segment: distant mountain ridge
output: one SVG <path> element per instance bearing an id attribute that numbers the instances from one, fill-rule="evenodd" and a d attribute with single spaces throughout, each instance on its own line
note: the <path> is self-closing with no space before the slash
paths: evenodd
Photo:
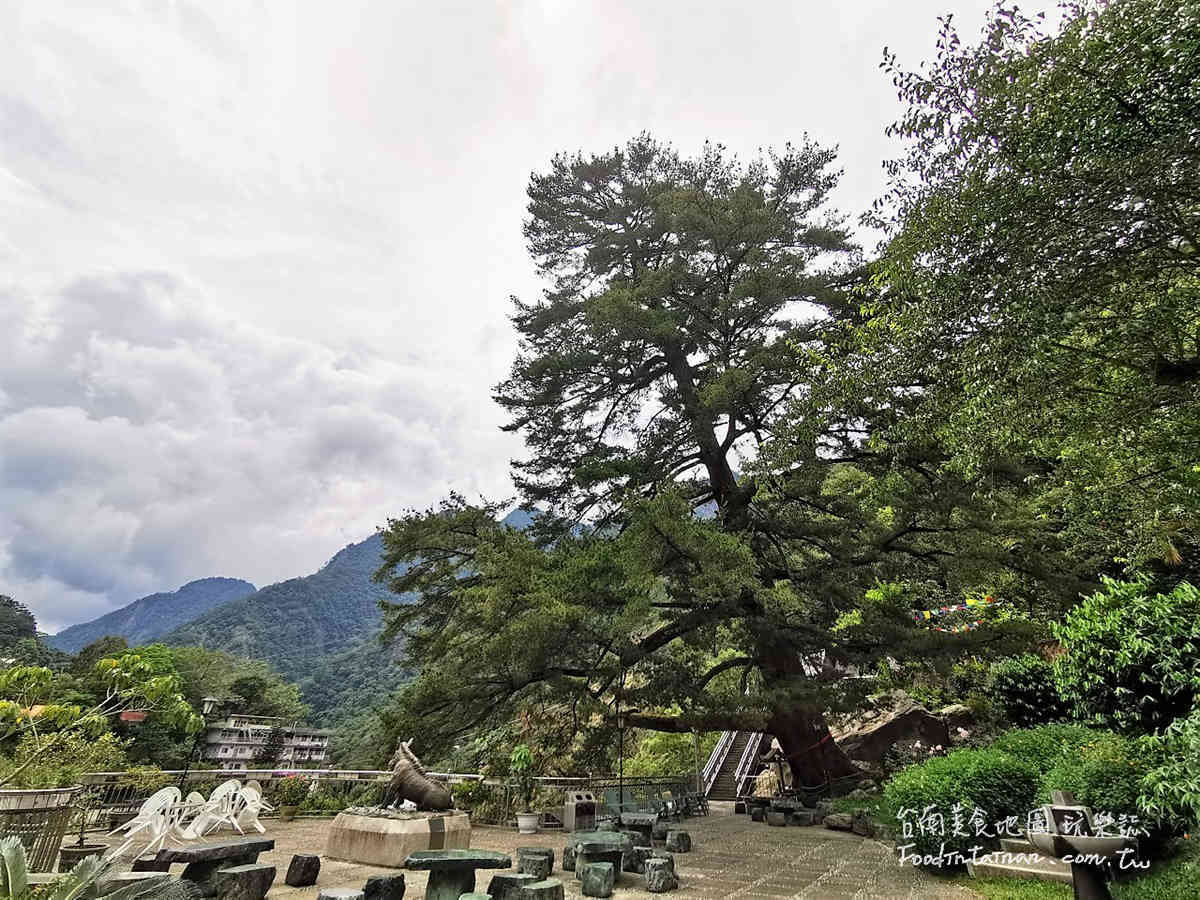
<path id="1" fill-rule="evenodd" d="M 54 648 L 73 654 L 99 638 L 111 635 L 123 636 L 131 646 L 154 642 L 181 625 L 198 617 L 217 607 L 253 594 L 256 588 L 252 583 L 236 578 L 212 577 L 189 582 L 173 592 L 162 592 L 148 595 L 91 621 L 74 625 L 45 638 L 45 642 Z"/>
<path id="2" fill-rule="evenodd" d="M 316 722 L 329 725 L 345 713 L 357 711 L 386 696 L 408 676 L 392 663 L 400 647 L 384 647 L 378 640 L 384 623 L 379 601 L 411 602 L 416 596 L 398 596 L 372 578 L 382 563 L 383 538 L 378 533 L 340 550 L 317 572 L 260 588 L 241 582 L 249 589 L 218 604 L 212 603 L 146 638 L 130 639 L 131 645 L 157 639 L 172 645 L 197 645 L 268 662 L 288 680 L 298 684 Z M 93 622 L 72 626 L 53 638 L 67 637 L 73 652 L 100 636 L 125 633 L 111 629 L 119 610 Z M 503 523 L 522 530 L 531 522 L 530 513 L 517 509 L 504 518 Z M 209 581 L 234 581 L 230 579 L 205 579 Z M 130 610 L 143 600 L 124 608 Z"/>
<path id="3" fill-rule="evenodd" d="M 241 656 L 266 660 L 290 681 L 304 682 L 326 657 L 333 656 L 379 634 L 382 626 L 381 599 L 397 599 L 387 588 L 374 582 L 371 577 L 381 564 L 382 540 L 378 534 L 344 548 L 317 572 L 264 587 L 249 596 L 224 604 L 180 626 L 165 636 L 165 642 L 176 645 L 200 645 Z"/>

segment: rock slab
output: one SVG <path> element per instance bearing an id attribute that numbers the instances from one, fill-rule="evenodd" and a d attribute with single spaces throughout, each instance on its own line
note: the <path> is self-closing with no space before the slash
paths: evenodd
<path id="1" fill-rule="evenodd" d="M 364 896 L 363 891 L 349 888 L 324 888 L 319 892 L 317 900 L 364 900 Z"/>
<path id="2" fill-rule="evenodd" d="M 828 828 L 834 830 L 853 831 L 854 818 L 851 814 L 843 813 L 831 813 L 826 815 L 823 820 L 823 824 Z"/>
<path id="3" fill-rule="evenodd" d="M 580 879 L 582 896 L 605 898 L 612 896 L 615 880 L 615 873 L 613 864 L 608 862 L 594 862 L 582 866 Z"/>
<path id="4" fill-rule="evenodd" d="M 317 855 L 297 854 L 292 857 L 284 880 L 286 885 L 294 887 L 302 887 L 314 885 L 320 872 L 320 859 Z"/>
<path id="5" fill-rule="evenodd" d="M 768 825 L 773 826 L 785 826 L 787 823 L 787 813 L 779 810 L 770 810 L 766 812 L 766 820 Z"/>
<path id="6" fill-rule="evenodd" d="M 363 890 L 364 900 L 402 900 L 406 890 L 406 883 L 404 873 L 397 874 L 375 875 L 368 877 Z"/>

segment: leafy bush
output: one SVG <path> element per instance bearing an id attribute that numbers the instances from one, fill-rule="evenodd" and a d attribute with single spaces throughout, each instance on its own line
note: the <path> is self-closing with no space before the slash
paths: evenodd
<path id="1" fill-rule="evenodd" d="M 956 805 L 964 820 L 968 820 L 976 808 L 989 828 L 1013 815 L 1022 824 L 1035 802 L 1040 784 L 1040 773 L 1030 763 L 998 750 L 959 750 L 908 768 L 894 776 L 884 787 L 884 807 L 894 823 L 900 845 L 915 845 L 909 850 L 922 854 L 936 854 L 943 843 L 947 851 L 965 852 L 981 842 L 973 827 L 963 827 L 957 835 L 952 825 Z M 914 822 L 926 809 L 943 817 L 942 827 L 923 832 Z M 907 818 L 911 834 L 904 827 Z"/>
<path id="2" fill-rule="evenodd" d="M 1162 736 L 1144 739 L 1144 750 L 1155 759 L 1155 763 L 1143 779 L 1140 803 L 1147 812 L 1181 829 L 1187 829 L 1200 825 L 1200 704 L 1188 718 L 1178 720 L 1169 727 Z"/>
<path id="3" fill-rule="evenodd" d="M 1081 725 L 1060 723 L 1043 725 L 1032 729 L 1013 729 L 999 736 L 991 745 L 993 749 L 999 750 L 1030 763 L 1041 773 L 1049 772 L 1063 756 L 1075 754 L 1079 748 L 1104 736 L 1104 732 Z"/>
<path id="4" fill-rule="evenodd" d="M 1032 653 L 1000 660 L 992 664 L 989 671 L 989 689 L 993 699 L 1006 719 L 1014 725 L 1025 728 L 1064 718 L 1066 710 L 1056 682 L 1053 665 Z"/>
<path id="5" fill-rule="evenodd" d="M 1104 578 L 1104 589 L 1089 597 L 1067 615 L 1064 623 L 1052 626 L 1055 636 L 1067 650 L 1055 663 L 1060 691 L 1079 716 L 1129 732 L 1158 732 L 1189 713 L 1200 692 L 1200 590 L 1183 582 L 1168 593 L 1154 593 L 1148 581 L 1120 582 Z"/>
<path id="6" fill-rule="evenodd" d="M 310 792 L 310 782 L 301 776 L 294 775 L 284 777 L 275 782 L 271 789 L 274 803 L 278 806 L 299 806 L 306 801 Z"/>
<path id="7" fill-rule="evenodd" d="M 1110 732 L 1076 748 L 1072 752 L 1062 754 L 1056 763 L 1046 774 L 1043 781 L 1043 796 L 1048 797 L 1053 790 L 1069 790 L 1079 803 L 1091 807 L 1094 812 L 1114 815 L 1139 815 L 1138 799 L 1143 777 L 1149 772 L 1145 756 L 1139 753 L 1135 742 Z"/>

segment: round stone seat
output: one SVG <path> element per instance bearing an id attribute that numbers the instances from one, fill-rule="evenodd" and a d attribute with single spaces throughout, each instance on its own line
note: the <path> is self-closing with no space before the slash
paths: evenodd
<path id="1" fill-rule="evenodd" d="M 473 893 L 475 886 L 475 870 L 480 869 L 503 869 L 512 867 L 512 858 L 506 854 L 496 851 L 463 849 L 417 851 L 406 857 L 405 866 L 410 869 L 430 871 L 425 894 L 426 900 L 457 900 L 463 894 Z"/>

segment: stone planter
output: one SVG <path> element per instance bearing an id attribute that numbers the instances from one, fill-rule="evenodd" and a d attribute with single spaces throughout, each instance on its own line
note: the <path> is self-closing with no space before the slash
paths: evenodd
<path id="1" fill-rule="evenodd" d="M 279 808 L 279 817 L 282 822 L 291 822 L 297 815 L 300 807 L 292 805 L 281 805 Z"/>
<path id="2" fill-rule="evenodd" d="M 530 812 L 521 812 L 516 814 L 518 833 L 523 834 L 534 834 L 538 832 L 539 813 Z"/>
<path id="3" fill-rule="evenodd" d="M 73 843 L 60 848 L 58 871 L 63 873 L 71 871 L 77 863 L 88 857 L 103 855 L 108 849 L 107 845 L 97 844 L 83 844 Z"/>
<path id="4" fill-rule="evenodd" d="M 0 834 L 18 837 L 25 848 L 29 870 L 33 872 L 51 872 L 58 858 L 61 843 L 73 812 L 72 801 L 81 788 L 75 787 L 29 790 L 0 790 Z"/>

